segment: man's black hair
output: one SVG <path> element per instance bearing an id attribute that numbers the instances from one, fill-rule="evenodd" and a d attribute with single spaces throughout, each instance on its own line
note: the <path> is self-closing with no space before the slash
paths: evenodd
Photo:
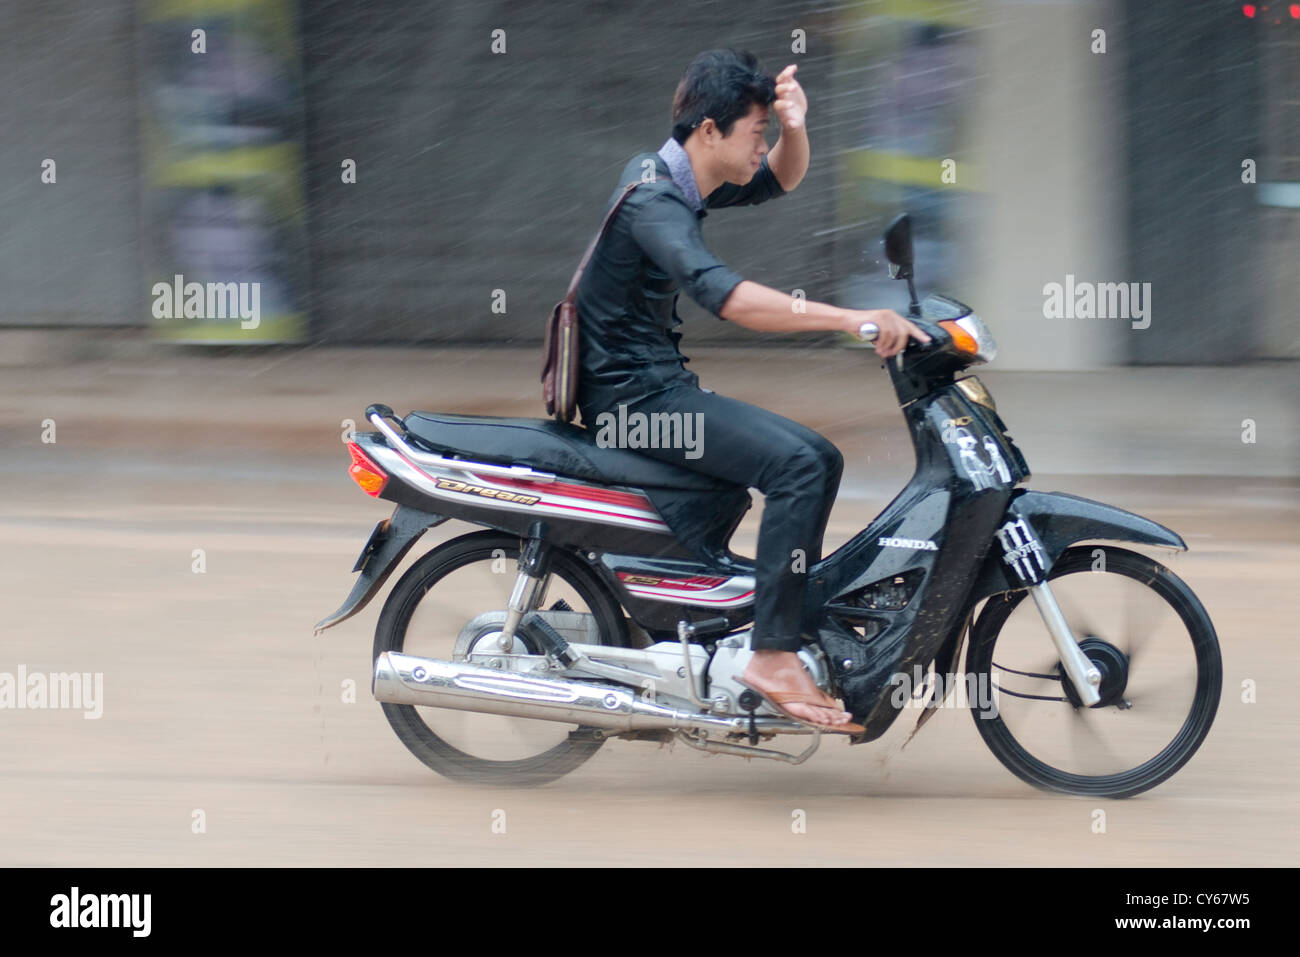
<path id="1" fill-rule="evenodd" d="M 672 137 L 681 145 L 706 117 L 713 119 L 723 136 L 728 136 L 736 120 L 747 115 L 755 103 L 767 108 L 775 101 L 775 80 L 762 72 L 757 59 L 751 52 L 726 49 L 705 51 L 695 57 L 685 71 L 674 96 Z"/>

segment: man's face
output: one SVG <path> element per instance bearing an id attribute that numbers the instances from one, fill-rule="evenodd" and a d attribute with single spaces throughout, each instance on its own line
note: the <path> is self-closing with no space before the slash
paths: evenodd
<path id="1" fill-rule="evenodd" d="M 726 137 L 716 136 L 714 143 L 714 156 L 726 182 L 741 185 L 748 183 L 757 171 L 762 158 L 769 150 L 765 135 L 769 120 L 769 109 L 755 103 L 748 114 L 736 120 L 730 132 Z"/>

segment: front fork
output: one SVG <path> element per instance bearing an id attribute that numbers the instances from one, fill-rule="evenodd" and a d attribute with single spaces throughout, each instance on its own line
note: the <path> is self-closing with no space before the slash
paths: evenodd
<path id="1" fill-rule="evenodd" d="M 1063 667 L 1084 705 L 1091 707 L 1100 701 L 1099 689 L 1101 678 L 1100 672 L 1081 650 L 1069 627 L 1048 583 L 1045 580 L 1028 588 L 1042 617 L 1058 653 Z"/>
<path id="2" fill-rule="evenodd" d="M 1009 512 L 1010 518 L 996 533 L 1003 550 L 1005 562 L 1033 598 L 1059 656 L 1062 666 L 1084 705 L 1091 707 L 1100 701 L 1100 672 L 1081 650 L 1046 580 L 1047 567 L 1044 550 L 1038 537 L 1027 521 Z"/>

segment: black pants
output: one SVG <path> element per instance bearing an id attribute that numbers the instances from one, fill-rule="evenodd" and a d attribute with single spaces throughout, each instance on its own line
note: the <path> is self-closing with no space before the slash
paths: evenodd
<path id="1" fill-rule="evenodd" d="M 693 448 L 636 448 L 640 453 L 763 492 L 765 499 L 756 554 L 756 603 L 751 648 L 797 651 L 801 645 L 800 628 L 808 569 L 820 559 L 825 529 L 841 478 L 843 457 L 831 442 L 810 428 L 759 407 L 692 386 L 680 386 L 626 402 L 627 414 L 658 412 L 700 414 Z M 582 410 L 584 422 L 592 422 L 601 410 L 617 414 L 618 408 Z"/>

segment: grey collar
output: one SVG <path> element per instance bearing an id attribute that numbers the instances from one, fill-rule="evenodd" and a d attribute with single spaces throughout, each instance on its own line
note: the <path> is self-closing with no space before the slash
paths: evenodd
<path id="1" fill-rule="evenodd" d="M 674 184 L 680 189 L 693 209 L 698 212 L 703 209 L 703 204 L 688 155 L 682 146 L 671 135 L 658 152 L 668 167 Z"/>

